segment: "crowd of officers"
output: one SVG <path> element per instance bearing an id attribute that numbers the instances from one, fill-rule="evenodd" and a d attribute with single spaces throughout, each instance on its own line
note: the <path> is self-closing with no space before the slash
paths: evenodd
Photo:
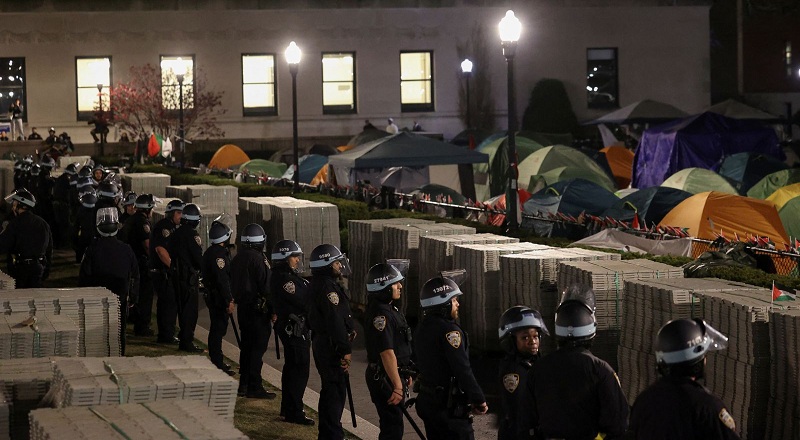
<path id="1" fill-rule="evenodd" d="M 280 413 L 285 421 L 305 425 L 315 424 L 304 412 L 303 400 L 312 357 L 322 382 L 318 406 L 320 439 L 344 439 L 341 417 L 350 392 L 351 347 L 357 333 L 344 280 L 350 273 L 348 258 L 335 246 L 323 243 L 312 250 L 309 260 L 311 279 L 304 278 L 304 252 L 294 240 L 280 240 L 268 253 L 263 226 L 249 223 L 242 231 L 239 250 L 231 258 L 231 227 L 224 217 L 213 221 L 208 231 L 209 247 L 203 252 L 198 228 L 202 215 L 197 205 L 173 199 L 166 205 L 164 218 L 151 226 L 152 212 L 158 200 L 150 194 L 120 194 L 118 178 L 98 165 L 68 165 L 57 179 L 50 178 L 53 162 L 18 161 L 14 192 L 6 198 L 13 214 L 0 235 L 0 252 L 9 254 L 8 266 L 18 288 L 39 287 L 48 274 L 54 246 L 72 245 L 80 265 L 80 286 L 104 286 L 119 296 L 123 329 L 129 319 L 137 336 L 156 336 L 159 343 L 176 344 L 181 351 L 203 352 L 193 344 L 200 296 L 207 305 L 210 321 L 208 348 L 210 359 L 218 368 L 233 376 L 233 369 L 223 361 L 222 342 L 235 312 L 241 331 L 239 396 L 271 400 L 277 395 L 264 387 L 260 374 L 272 330 L 285 348 Z M 702 387 L 706 352 L 725 348 L 727 339 L 703 320 L 674 320 L 661 327 L 654 347 L 660 379 L 643 392 L 630 409 L 613 368 L 590 352 L 596 329 L 594 292 L 586 287 L 572 286 L 563 293 L 555 318 L 556 351 L 543 357 L 539 350 L 541 338 L 552 337 L 539 312 L 524 306 L 511 307 L 501 315 L 498 336 L 505 354 L 497 383 L 501 393 L 499 439 L 737 439 L 735 423 L 722 402 Z M 472 417 L 488 412 L 487 400 L 470 366 L 468 336 L 459 325 L 459 279 L 441 275 L 426 281 L 420 291 L 421 321 L 414 332 L 398 309 L 408 260 L 388 260 L 369 269 L 364 288 L 369 295 L 363 319 L 368 363 L 364 374 L 371 399 L 380 417 L 380 439 L 403 439 L 405 417 L 422 439 L 473 439 Z M 424 425 L 424 434 L 407 413 L 413 404 Z M 157 333 L 150 328 L 154 294 L 156 302 Z"/>

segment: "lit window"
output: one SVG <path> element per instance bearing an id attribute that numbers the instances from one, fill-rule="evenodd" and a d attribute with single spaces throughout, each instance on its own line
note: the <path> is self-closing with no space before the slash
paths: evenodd
<path id="1" fill-rule="evenodd" d="M 618 83 L 617 54 L 617 48 L 593 48 L 587 50 L 587 86 L 588 108 L 619 108 Z"/>
<path id="2" fill-rule="evenodd" d="M 76 74 L 77 112 L 78 120 L 88 120 L 92 118 L 94 112 L 102 109 L 107 110 L 110 108 L 109 95 L 109 91 L 111 84 L 111 57 L 106 56 L 104 57 L 76 57 Z M 103 89 L 98 89 L 100 84 Z"/>
<path id="3" fill-rule="evenodd" d="M 401 92 L 401 110 L 404 112 L 434 111 L 433 90 L 433 77 L 432 52 L 427 51 L 425 52 L 401 52 L 400 56 L 401 78 L 400 76 Z"/>
<path id="4" fill-rule="evenodd" d="M 0 112 L 6 113 L 16 99 L 21 99 L 23 120 L 27 121 L 26 95 L 25 58 L 20 57 L 9 58 L 0 58 Z"/>
<path id="5" fill-rule="evenodd" d="M 356 94 L 355 63 L 355 53 L 322 53 L 323 82 L 323 114 L 356 113 Z"/>
<path id="6" fill-rule="evenodd" d="M 277 90 L 275 71 L 275 54 L 242 54 L 242 80 L 243 116 L 265 116 L 277 114 L 276 98 Z"/>
<path id="7" fill-rule="evenodd" d="M 165 109 L 174 110 L 180 109 L 180 95 L 181 85 L 179 80 L 182 74 L 183 106 L 184 109 L 193 108 L 194 84 L 194 55 L 186 55 L 184 56 L 161 56 L 161 63 L 160 61 L 161 73 L 162 105 Z"/>

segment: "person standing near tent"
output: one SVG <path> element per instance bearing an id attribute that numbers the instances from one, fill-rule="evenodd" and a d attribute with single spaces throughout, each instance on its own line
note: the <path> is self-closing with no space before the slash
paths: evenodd
<path id="1" fill-rule="evenodd" d="M 388 124 L 386 128 L 386 132 L 390 134 L 395 134 L 399 132 L 399 128 L 398 127 L 394 122 L 393 118 L 388 118 Z"/>

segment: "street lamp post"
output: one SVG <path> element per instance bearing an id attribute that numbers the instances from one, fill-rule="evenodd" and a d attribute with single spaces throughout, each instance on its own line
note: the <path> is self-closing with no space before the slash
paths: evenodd
<path id="1" fill-rule="evenodd" d="M 467 129 L 472 128 L 471 121 L 470 90 L 470 78 L 472 74 L 473 63 L 468 59 L 464 59 L 461 64 L 462 73 L 466 80 L 466 121 Z"/>
<path id="2" fill-rule="evenodd" d="M 285 52 L 285 56 L 289 67 L 292 78 L 292 107 L 293 111 L 292 115 L 293 119 L 293 153 L 294 175 L 293 192 L 298 192 L 300 188 L 299 185 L 299 144 L 298 135 L 297 112 L 297 94 L 296 79 L 301 58 L 301 50 L 293 40 L 287 48 Z"/>
<path id="3" fill-rule="evenodd" d="M 179 131 L 178 129 L 179 147 L 181 164 L 181 168 L 185 168 L 185 151 L 184 128 L 184 114 L 183 91 L 183 86 L 185 77 L 185 73 L 178 73 L 176 76 L 179 86 Z"/>
<path id="4" fill-rule="evenodd" d="M 102 97 L 103 83 L 97 83 L 98 95 L 98 99 L 99 113 L 94 118 L 104 118 L 103 109 Z M 100 150 L 99 152 L 101 157 L 104 156 L 104 147 L 106 140 L 106 135 L 101 131 L 100 133 L 96 133 L 100 136 L 100 143 L 99 141 Z M 94 126 L 97 127 L 97 125 Z"/>
<path id="5" fill-rule="evenodd" d="M 507 210 L 506 214 L 507 230 L 512 231 L 518 229 L 517 182 L 517 156 L 515 140 L 515 136 L 517 129 L 516 103 L 514 87 L 513 61 L 517 44 L 521 33 L 521 23 L 514 15 L 513 11 L 509 10 L 499 24 L 499 32 L 504 56 L 507 62 L 508 92 L 508 130 L 507 149 L 509 166 L 508 170 L 509 178 L 506 199 Z"/>

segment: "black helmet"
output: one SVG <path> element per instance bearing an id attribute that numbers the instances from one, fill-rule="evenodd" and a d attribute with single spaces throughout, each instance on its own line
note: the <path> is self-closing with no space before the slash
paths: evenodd
<path id="1" fill-rule="evenodd" d="M 427 281 L 420 290 L 420 304 L 424 314 L 437 313 L 445 317 L 450 317 L 452 299 L 463 294 L 456 282 L 447 277 L 437 276 Z"/>
<path id="2" fill-rule="evenodd" d="M 45 156 L 40 162 L 41 167 L 45 169 L 52 170 L 56 165 L 55 161 L 52 157 L 48 156 Z"/>
<path id="3" fill-rule="evenodd" d="M 155 200 L 152 194 L 140 194 L 136 199 L 134 205 L 138 209 L 144 209 L 148 210 L 153 208 L 155 205 Z"/>
<path id="4" fill-rule="evenodd" d="M 98 186 L 96 191 L 98 198 L 102 198 L 115 199 L 119 196 L 119 192 L 117 187 L 114 183 L 103 181 Z"/>
<path id="5" fill-rule="evenodd" d="M 662 375 L 672 375 L 702 377 L 704 368 L 703 361 L 707 352 L 726 349 L 728 338 L 701 319 L 694 319 L 679 319 L 670 321 L 659 330 L 655 343 L 655 352 L 658 369 Z"/>
<path id="6" fill-rule="evenodd" d="M 232 229 L 224 223 L 217 221 L 213 221 L 209 229 L 209 240 L 212 244 L 216 244 L 223 243 L 229 240 L 232 233 Z"/>
<path id="7" fill-rule="evenodd" d="M 23 170 L 24 166 L 24 161 L 20 159 L 15 162 L 14 169 L 18 171 Z"/>
<path id="8" fill-rule="evenodd" d="M 91 187 L 92 191 L 94 189 L 93 180 L 89 177 L 79 177 L 76 182 L 77 190 L 80 192 L 87 189 L 87 188 Z"/>
<path id="9" fill-rule="evenodd" d="M 561 341 L 588 341 L 594 338 L 597 328 L 596 318 L 594 313 L 595 309 L 595 295 L 592 289 L 585 286 L 572 285 L 565 291 L 561 302 L 556 311 L 555 322 L 555 329 L 556 337 Z"/>
<path id="10" fill-rule="evenodd" d="M 169 213 L 175 211 L 183 211 L 185 206 L 184 202 L 178 199 L 174 199 L 167 203 L 165 210 L 165 213 Z"/>
<path id="11" fill-rule="evenodd" d="M 77 164 L 75 163 L 70 163 L 65 167 L 64 172 L 69 175 L 73 175 L 77 174 Z"/>
<path id="12" fill-rule="evenodd" d="M 499 325 L 499 338 L 502 339 L 512 333 L 516 330 L 521 329 L 536 328 L 542 334 L 549 336 L 549 332 L 540 313 L 526 306 L 517 305 L 508 309 L 501 315 Z"/>
<path id="13" fill-rule="evenodd" d="M 242 245 L 246 247 L 255 249 L 262 250 L 266 241 L 266 235 L 262 226 L 256 223 L 252 223 L 245 226 L 245 227 L 240 238 Z"/>
<path id="14" fill-rule="evenodd" d="M 122 206 L 134 205 L 137 198 L 137 194 L 132 191 L 128 191 L 125 195 L 121 202 Z"/>
<path id="15" fill-rule="evenodd" d="M 37 176 L 40 174 L 41 170 L 41 166 L 38 164 L 32 164 L 30 168 L 30 174 L 33 176 Z"/>
<path id="16" fill-rule="evenodd" d="M 83 207 L 88 208 L 94 208 L 97 202 L 97 197 L 92 190 L 92 192 L 87 192 L 80 196 L 80 202 Z"/>
<path id="17" fill-rule="evenodd" d="M 198 226 L 201 219 L 201 214 L 200 210 L 198 206 L 190 203 L 185 205 L 183 209 L 183 213 L 181 219 L 181 224 L 187 224 L 195 229 Z"/>
<path id="18" fill-rule="evenodd" d="M 53 135 L 56 131 L 57 130 L 53 127 L 50 127 L 48 130 L 49 133 L 53 133 Z"/>
<path id="19" fill-rule="evenodd" d="M 119 227 L 119 211 L 113 207 L 99 208 L 96 214 L 96 227 L 100 236 L 107 237 L 114 236 L 117 234 Z"/>
<path id="20" fill-rule="evenodd" d="M 98 163 L 93 167 L 92 172 L 99 170 L 105 172 L 103 165 Z"/>
<path id="21" fill-rule="evenodd" d="M 336 275 L 330 272 L 331 265 L 338 260 L 342 265 L 340 274 L 346 276 L 351 273 L 348 259 L 336 246 L 329 244 L 323 244 L 314 248 L 311 254 L 309 263 L 313 273 Z"/>
<path id="22" fill-rule="evenodd" d="M 275 244 L 272 249 L 271 259 L 273 263 L 282 262 L 292 256 L 302 256 L 303 252 L 299 244 L 292 240 L 284 239 Z"/>
<path id="23" fill-rule="evenodd" d="M 36 204 L 36 199 L 26 188 L 20 188 L 15 190 L 5 198 L 6 202 L 11 203 L 15 201 L 23 205 L 27 208 L 34 208 Z"/>
<path id="24" fill-rule="evenodd" d="M 399 270 L 392 265 L 384 263 L 380 263 L 372 266 L 367 273 L 366 284 L 368 294 L 380 292 L 396 283 L 404 280 L 405 278 Z"/>
<path id="25" fill-rule="evenodd" d="M 78 172 L 78 176 L 81 177 L 91 177 L 92 173 L 92 171 L 90 167 L 86 166 L 82 166 Z"/>
<path id="26" fill-rule="evenodd" d="M 33 164 L 34 160 L 33 161 L 33 156 L 29 154 L 30 155 L 26 155 L 23 159 L 23 162 L 28 164 L 29 165 Z"/>

